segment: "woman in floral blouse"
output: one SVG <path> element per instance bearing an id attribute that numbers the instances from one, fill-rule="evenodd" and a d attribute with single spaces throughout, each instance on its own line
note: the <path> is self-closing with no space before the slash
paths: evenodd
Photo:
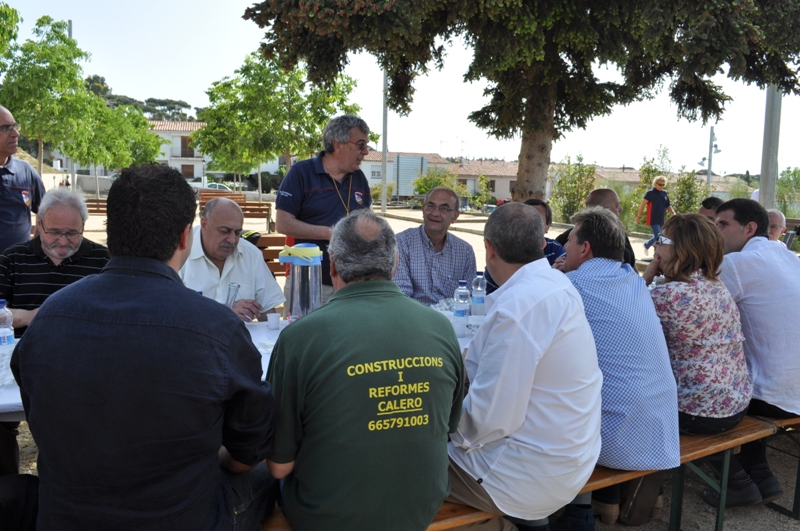
<path id="1" fill-rule="evenodd" d="M 744 337 L 741 331 L 739 311 L 729 292 L 718 278 L 718 271 L 723 259 L 724 237 L 710 220 L 698 214 L 672 216 L 665 224 L 656 245 L 654 259 L 643 275 L 649 286 L 656 274 L 663 274 L 666 280 L 651 291 L 656 311 L 661 321 L 678 387 L 679 426 L 682 433 L 710 434 L 723 432 L 738 424 L 745 416 L 752 394 L 752 388 L 742 347 Z"/>

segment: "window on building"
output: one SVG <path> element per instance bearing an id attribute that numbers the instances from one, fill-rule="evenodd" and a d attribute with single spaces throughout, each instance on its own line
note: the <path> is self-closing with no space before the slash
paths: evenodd
<path id="1" fill-rule="evenodd" d="M 194 176 L 194 165 L 181 165 L 181 174 L 186 178 L 193 178 Z"/>
<path id="2" fill-rule="evenodd" d="M 495 192 L 496 181 L 494 180 L 490 180 L 489 183 L 489 191 L 493 193 Z"/>
<path id="3" fill-rule="evenodd" d="M 458 182 L 466 186 L 468 183 L 467 179 L 458 179 Z"/>
<path id="4" fill-rule="evenodd" d="M 376 179 L 381 179 L 381 170 L 372 170 L 371 173 L 371 178 Z"/>

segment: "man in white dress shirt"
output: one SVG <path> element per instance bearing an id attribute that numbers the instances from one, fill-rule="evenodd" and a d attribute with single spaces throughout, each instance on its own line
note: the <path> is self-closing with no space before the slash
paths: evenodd
<path id="1" fill-rule="evenodd" d="M 185 285 L 220 303 L 226 303 L 229 285 L 232 281 L 240 285 L 237 300 L 232 310 L 244 321 L 248 322 L 258 318 L 263 319 L 285 300 L 282 291 L 266 266 L 262 253 L 259 249 L 245 240 L 240 240 L 243 224 L 243 214 L 238 204 L 227 198 L 216 198 L 207 202 L 202 214 L 200 226 L 193 229 L 193 236 L 191 254 L 179 274 Z"/>
<path id="2" fill-rule="evenodd" d="M 600 451 L 600 397 L 602 382 L 592 331 L 586 318 L 581 297 L 564 274 L 552 269 L 544 258 L 544 222 L 535 208 L 521 203 L 509 203 L 496 209 L 487 220 L 484 232 L 487 268 L 500 287 L 486 298 L 486 320 L 469 344 L 465 365 L 470 384 L 458 427 L 449 444 L 451 493 L 448 500 L 510 517 L 520 523 L 514 524 L 505 518 L 480 523 L 470 529 L 546 529 L 546 517 L 572 500 L 590 477 Z"/>
<path id="3" fill-rule="evenodd" d="M 753 387 L 753 396 L 747 414 L 783 418 L 797 416 L 800 412 L 800 358 L 798 350 L 800 343 L 800 331 L 794 319 L 800 295 L 800 260 L 784 246 L 776 245 L 768 239 L 769 216 L 766 210 L 756 201 L 745 199 L 732 199 L 719 206 L 716 211 L 716 223 L 725 238 L 725 255 L 719 278 L 729 290 L 740 311 L 742 330 L 746 339 L 743 345 Z M 730 458 L 737 458 L 745 471 L 758 486 L 762 499 L 759 504 L 774 500 L 783 494 L 767 463 L 765 439 L 743 445 L 741 453 Z M 729 484 L 726 506 L 737 506 L 737 492 L 744 489 L 733 490 Z M 713 503 L 717 498 L 711 493 L 705 499 Z"/>

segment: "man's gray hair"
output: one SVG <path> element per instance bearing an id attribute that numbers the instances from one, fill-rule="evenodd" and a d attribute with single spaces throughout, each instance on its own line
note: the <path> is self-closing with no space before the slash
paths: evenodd
<path id="1" fill-rule="evenodd" d="M 617 216 L 612 212 L 601 206 L 591 206 L 573 215 L 570 220 L 575 226 L 574 232 L 577 242 L 582 243 L 588 241 L 591 247 L 593 257 L 610 259 L 620 262 L 624 262 L 625 238 L 625 229 Z"/>
<path id="2" fill-rule="evenodd" d="M 205 205 L 201 212 L 201 217 L 208 220 L 211 214 L 216 207 L 221 203 L 225 203 L 230 202 L 237 206 L 241 214 L 241 206 L 237 203 L 229 198 L 223 197 L 217 197 L 208 201 Z"/>
<path id="3" fill-rule="evenodd" d="M 347 144 L 350 140 L 350 132 L 355 127 L 362 131 L 364 134 L 368 135 L 370 130 L 366 122 L 362 119 L 353 115 L 343 115 L 335 118 L 328 122 L 323 131 L 323 148 L 328 153 L 334 153 L 334 141 L 343 144 Z"/>
<path id="4" fill-rule="evenodd" d="M 517 202 L 512 202 L 500 206 L 494 210 L 487 220 L 484 230 L 484 237 L 494 248 L 500 259 L 509 264 L 526 264 L 544 257 L 543 247 L 545 226 L 544 221 L 538 211 L 532 206 Z"/>
<path id="5" fill-rule="evenodd" d="M 51 207 L 62 206 L 72 208 L 78 212 L 83 222 L 88 219 L 89 215 L 82 192 L 76 191 L 71 191 L 65 187 L 59 187 L 49 191 L 44 195 L 38 208 L 37 217 L 42 220 L 47 212 Z"/>
<path id="6" fill-rule="evenodd" d="M 392 280 L 397 258 L 397 244 L 395 235 L 388 223 L 368 209 L 360 209 L 343 218 L 334 226 L 328 249 L 331 260 L 335 263 L 336 271 L 343 281 L 347 283 L 366 280 Z"/>
<path id="7" fill-rule="evenodd" d="M 437 186 L 428 191 L 425 197 L 425 203 L 427 204 L 431 195 L 437 191 L 446 191 L 451 195 L 455 202 L 454 208 L 457 209 L 459 208 L 459 197 L 457 193 L 449 187 L 443 186 Z"/>
<path id="8" fill-rule="evenodd" d="M 768 214 L 774 214 L 778 215 L 781 219 L 781 228 L 786 227 L 786 218 L 784 214 L 780 210 L 776 209 L 771 209 L 767 210 Z"/>

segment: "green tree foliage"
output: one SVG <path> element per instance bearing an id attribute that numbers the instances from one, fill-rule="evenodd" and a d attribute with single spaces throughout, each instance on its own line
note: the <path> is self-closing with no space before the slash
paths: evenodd
<path id="1" fill-rule="evenodd" d="M 370 191 L 373 203 L 376 204 L 380 204 L 381 198 L 382 184 L 376 184 L 371 187 Z M 387 198 L 393 197 L 394 191 L 395 183 L 391 181 L 387 181 L 386 186 L 386 194 Z"/>
<path id="2" fill-rule="evenodd" d="M 456 174 L 450 173 L 447 169 L 435 166 L 429 166 L 425 174 L 422 174 L 411 183 L 414 188 L 414 193 L 418 195 L 425 195 L 432 189 L 438 186 L 444 186 L 452 189 L 460 196 L 466 196 L 470 195 L 465 185 L 459 182 Z"/>
<path id="3" fill-rule="evenodd" d="M 151 120 L 176 121 L 195 121 L 196 117 L 191 117 L 184 111 L 191 109 L 191 105 L 184 101 L 180 100 L 149 98 L 145 100 L 142 110 Z"/>
<path id="4" fill-rule="evenodd" d="M 731 198 L 745 198 L 750 199 L 751 193 L 747 185 L 744 181 L 737 178 L 731 179 L 727 179 L 731 184 L 729 192 Z M 705 179 L 705 176 L 702 177 Z"/>
<path id="5" fill-rule="evenodd" d="M 699 176 L 692 172 L 687 172 L 685 168 L 681 168 L 677 179 L 671 186 L 670 201 L 673 208 L 678 214 L 685 213 L 696 213 L 702 201 L 711 195 L 712 190 L 706 183 L 705 176 Z"/>
<path id="6" fill-rule="evenodd" d="M 471 195 L 470 204 L 473 208 L 480 209 L 485 204 L 492 203 L 492 193 L 489 189 L 490 179 L 483 175 L 479 174 L 475 193 Z"/>
<path id="7" fill-rule="evenodd" d="M 474 50 L 473 61 L 463 78 L 469 82 L 486 79 L 488 104 L 468 115 L 471 121 L 499 139 L 521 135 L 521 151 L 514 199 L 544 198 L 552 141 L 572 129 L 583 128 L 593 117 L 610 113 L 615 106 L 650 97 L 666 83 L 680 116 L 706 121 L 721 115 L 729 98 L 710 78 L 723 71 L 732 79 L 761 86 L 774 82 L 785 93 L 800 94 L 798 71 L 800 55 L 800 0 L 775 2 L 698 0 L 694 2 L 665 2 L 657 0 L 620 0 L 612 2 L 561 0 L 533 2 L 501 2 L 424 0 L 385 2 L 342 2 L 338 0 L 265 0 L 247 9 L 244 16 L 266 30 L 262 51 L 269 58 L 278 57 L 287 69 L 305 60 L 311 82 L 331 85 L 348 62 L 348 53 L 365 51 L 373 55 L 389 77 L 388 106 L 404 115 L 410 112 L 416 78 L 433 66 L 442 68 L 448 45 L 459 35 Z M 606 67 L 618 70 L 618 81 L 599 80 L 595 69 Z"/>
<path id="8" fill-rule="evenodd" d="M 111 94 L 111 88 L 108 86 L 104 77 L 95 74 L 85 78 L 84 82 L 86 89 L 98 96 L 103 97 Z"/>
<path id="9" fill-rule="evenodd" d="M 556 166 L 551 174 L 553 189 L 550 203 L 554 210 L 554 217 L 564 222 L 569 222 L 571 216 L 582 209 L 589 192 L 595 188 L 595 176 L 596 166 L 592 164 L 584 164 L 582 156 L 578 155 L 574 164 L 569 156 Z"/>
<path id="10" fill-rule="evenodd" d="M 67 23 L 44 16 L 38 20 L 33 30 L 34 40 L 28 39 L 20 46 L 13 46 L 10 51 L 12 55 L 1 93 L 3 105 L 12 110 L 16 121 L 23 124 L 27 137 L 38 140 L 38 168 L 40 172 L 43 164 L 43 142 L 50 142 L 58 146 L 84 129 L 82 121 L 86 106 L 86 90 L 83 83 L 80 61 L 88 59 L 89 55 L 78 48 L 77 43 L 67 35 Z"/>
<path id="11" fill-rule="evenodd" d="M 800 168 L 788 168 L 781 172 L 776 184 L 776 208 L 780 209 L 784 214 L 790 217 L 797 217 L 800 213 L 800 182 Z"/>
<path id="12" fill-rule="evenodd" d="M 12 42 L 16 40 L 18 33 L 18 26 L 21 19 L 18 11 L 4 2 L 0 2 L 0 55 L 4 54 L 9 48 Z"/>
<path id="13" fill-rule="evenodd" d="M 245 173 L 262 162 L 284 155 L 288 162 L 293 154 L 304 158 L 319 150 L 323 127 L 333 115 L 343 112 L 356 113 L 361 109 L 347 100 L 355 85 L 354 80 L 341 75 L 334 89 L 326 90 L 308 83 L 305 69 L 299 68 L 284 72 L 277 61 L 266 61 L 259 53 L 253 53 L 246 58 L 234 77 L 215 82 L 207 92 L 211 104 L 199 114 L 200 119 L 207 122 L 207 126 L 191 135 L 195 144 L 202 152 L 210 155 L 218 167 Z"/>

